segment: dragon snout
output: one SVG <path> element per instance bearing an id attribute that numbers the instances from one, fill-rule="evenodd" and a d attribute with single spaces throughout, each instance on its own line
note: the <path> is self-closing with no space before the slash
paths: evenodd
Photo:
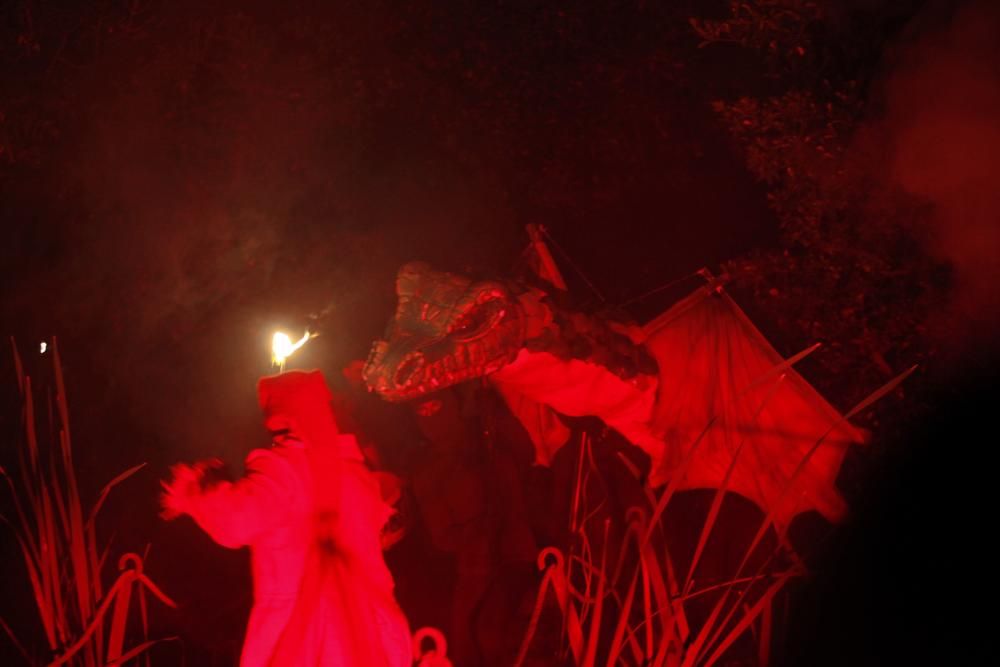
<path id="1" fill-rule="evenodd" d="M 368 386 L 370 391 L 375 390 L 379 382 L 379 370 L 385 358 L 389 345 L 387 341 L 383 340 L 377 340 L 373 345 L 368 358 L 362 370 L 362 376 Z"/>
<path id="2" fill-rule="evenodd" d="M 425 365 L 425 358 L 420 352 L 413 352 L 406 356 L 398 366 L 393 376 L 393 383 L 397 389 L 401 389 L 405 388 L 411 384 L 413 380 L 419 376 Z"/>
<path id="3" fill-rule="evenodd" d="M 389 400 L 400 400 L 414 390 L 422 381 L 427 368 L 426 358 L 421 351 L 412 349 L 408 351 L 398 350 L 392 351 L 387 341 L 379 340 L 374 344 L 363 372 L 363 376 L 370 390 Z"/>

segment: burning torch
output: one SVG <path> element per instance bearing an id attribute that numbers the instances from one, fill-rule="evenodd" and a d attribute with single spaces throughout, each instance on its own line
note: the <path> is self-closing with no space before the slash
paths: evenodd
<path id="1" fill-rule="evenodd" d="M 311 339 L 319 334 L 307 330 L 301 338 L 294 342 L 288 334 L 280 331 L 274 334 L 272 340 L 272 365 L 277 367 L 280 373 L 284 371 L 287 359 L 296 351 L 303 346 Z"/>
<path id="2" fill-rule="evenodd" d="M 334 304 L 330 303 L 320 310 L 309 314 L 306 318 L 307 322 L 304 335 L 293 342 L 291 336 L 281 331 L 274 333 L 272 340 L 271 354 L 272 358 L 272 366 L 278 368 L 279 372 L 283 372 L 288 358 L 311 339 L 317 337 L 324 328 L 324 324 L 328 317 L 334 309 Z"/>

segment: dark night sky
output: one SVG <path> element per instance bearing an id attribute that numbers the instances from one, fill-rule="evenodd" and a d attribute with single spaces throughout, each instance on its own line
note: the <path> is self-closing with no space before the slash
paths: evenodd
<path id="1" fill-rule="evenodd" d="M 672 61 L 692 53 L 693 39 L 676 21 L 676 10 L 622 12 L 604 22 L 604 8 L 569 14 L 551 9 L 476 8 L 475 3 L 405 3 L 402 10 L 366 3 L 321 10 L 304 3 L 300 13 L 257 10 L 205 12 L 197 2 L 153 10 L 132 36 L 109 36 L 89 67 L 40 77 L 22 93 L 41 96 L 63 123 L 48 147 L 51 157 L 10 185 L 4 204 L 14 238 L 7 255 L 13 268 L 3 300 L 24 343 L 59 332 L 71 375 L 100 377 L 117 416 L 159 433 L 157 446 L 182 456 L 203 450 L 206 437 L 235 457 L 243 445 L 223 445 L 232 428 L 220 420 L 247 413 L 252 379 L 266 368 L 266 338 L 277 323 L 298 324 L 304 314 L 333 305 L 321 351 L 333 362 L 363 355 L 392 308 L 392 277 L 401 262 L 420 258 L 448 268 L 502 274 L 518 256 L 526 222 L 543 222 L 610 300 L 617 300 L 770 241 L 774 230 L 764 200 L 705 106 L 714 90 L 695 87 L 696 77 Z M 112 397 L 117 387 L 156 387 L 133 395 L 125 407 Z M 185 414 L 200 413 L 196 419 L 177 418 L 179 398 Z"/>
<path id="2" fill-rule="evenodd" d="M 503 275 L 518 259 L 526 223 L 542 223 L 612 304 L 666 282 L 777 243 L 777 221 L 709 102 L 767 92 L 772 84 L 746 51 L 699 47 L 685 17 L 721 12 L 722 2 L 339 2 L 166 2 L 130 3 L 101 0 L 85 12 L 69 4 L 3 3 L 0 42 L 5 68 L 0 81 L 0 210 L 5 240 L 0 246 L 0 327 L 16 337 L 29 370 L 45 376 L 37 342 L 56 334 L 60 339 L 85 498 L 117 472 L 142 460 L 151 464 L 118 492 L 119 546 L 132 550 L 152 542 L 148 569 L 193 609 L 217 589 L 196 586 L 174 563 L 186 551 L 201 568 L 200 581 L 231 581 L 236 555 L 221 554 L 191 528 L 155 522 L 156 481 L 173 461 L 220 455 L 234 468 L 263 435 L 256 422 L 255 379 L 268 371 L 268 339 L 276 326 L 301 327 L 307 314 L 331 306 L 322 334 L 296 362 L 324 369 L 334 382 L 343 363 L 363 356 L 392 311 L 394 270 L 406 260 L 423 259 L 447 269 Z M 884 41 L 872 47 L 879 113 L 864 122 L 884 149 L 885 176 L 936 203 L 937 223 L 920 233 L 961 270 L 956 318 L 995 307 L 997 170 L 999 150 L 996 37 L 975 33 L 982 1 L 961 20 L 948 19 L 957 3 L 878 0 L 827 1 L 841 18 L 866 16 L 885 21 Z M 4 410 L 0 418 L 6 439 L 18 429 L 11 362 L 2 354 Z M 897 479 L 908 495 L 927 481 L 919 461 Z M 862 526 L 855 543 L 882 546 L 881 524 Z M 987 380 L 957 372 L 974 390 Z M 957 415 L 982 416 L 963 402 Z M 890 524 L 902 509 L 887 504 Z M 386 420 L 402 418 L 386 406 Z"/>

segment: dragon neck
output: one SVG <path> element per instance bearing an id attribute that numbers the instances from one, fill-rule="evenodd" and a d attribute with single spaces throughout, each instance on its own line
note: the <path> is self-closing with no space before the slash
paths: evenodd
<path id="1" fill-rule="evenodd" d="M 596 416 L 631 442 L 648 452 L 656 461 L 663 449 L 663 442 L 651 432 L 649 426 L 657 391 L 657 379 L 655 375 L 637 374 L 626 380 L 602 364 L 580 359 L 565 359 L 546 351 L 532 351 L 523 347 L 513 361 L 488 377 L 505 397 L 515 395 L 547 406 L 559 413 L 573 417 Z"/>

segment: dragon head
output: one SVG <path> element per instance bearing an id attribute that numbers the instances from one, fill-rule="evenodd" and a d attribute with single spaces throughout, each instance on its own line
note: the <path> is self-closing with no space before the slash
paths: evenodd
<path id="1" fill-rule="evenodd" d="M 388 401 L 406 401 L 461 382 L 490 374 L 513 360 L 524 342 L 524 311 L 516 296 L 503 283 L 492 281 L 475 282 L 465 277 L 433 270 L 424 263 L 414 262 L 403 266 L 398 273 L 396 284 L 398 303 L 394 318 L 390 323 L 384 340 L 375 341 L 362 374 L 370 389 Z"/>

